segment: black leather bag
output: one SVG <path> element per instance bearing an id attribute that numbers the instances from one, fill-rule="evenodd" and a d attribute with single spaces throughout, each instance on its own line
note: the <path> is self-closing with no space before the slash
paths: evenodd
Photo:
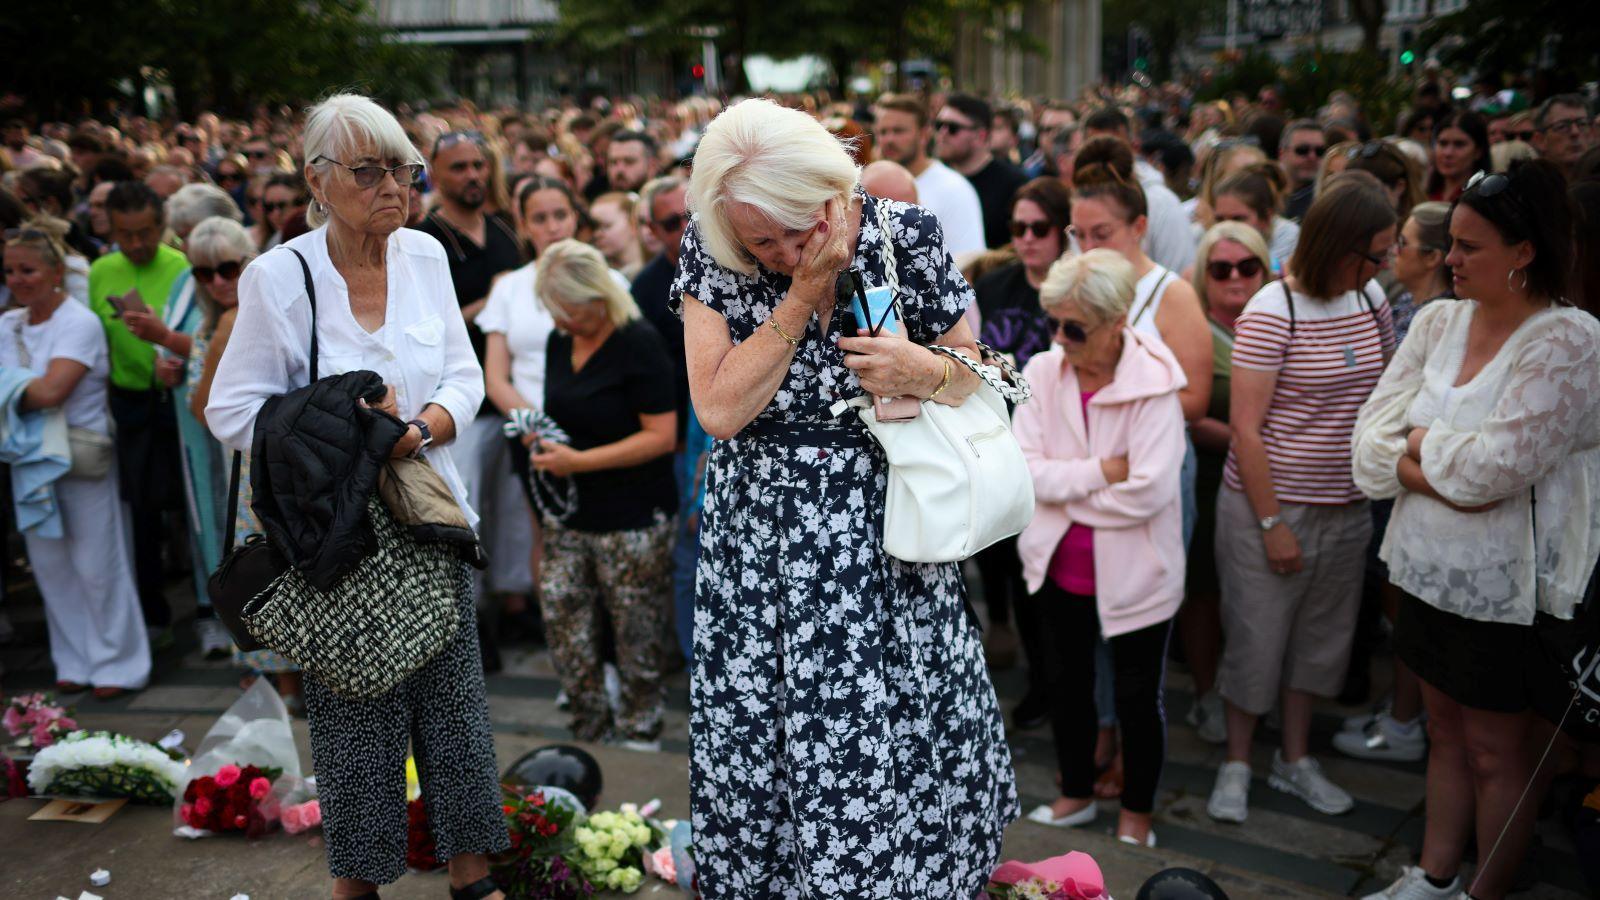
<path id="1" fill-rule="evenodd" d="M 243 613 L 262 594 L 272 589 L 272 585 L 289 567 L 286 559 L 274 549 L 263 534 L 251 534 L 242 545 L 235 545 L 234 537 L 240 487 L 242 453 L 235 451 L 232 462 L 227 516 L 223 524 L 227 535 L 221 561 L 208 580 L 206 589 L 216 615 L 228 630 L 239 650 L 245 652 L 262 649 L 264 645 L 248 630 Z M 311 330 L 309 364 L 309 380 L 314 384 L 318 379 L 317 308 L 314 287 L 308 265 L 298 251 L 285 247 L 299 259 L 311 308 Z"/>

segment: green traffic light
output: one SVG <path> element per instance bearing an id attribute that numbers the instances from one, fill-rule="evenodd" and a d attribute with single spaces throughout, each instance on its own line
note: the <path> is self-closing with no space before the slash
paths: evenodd
<path id="1" fill-rule="evenodd" d="M 1415 60 L 1415 53 L 1410 50 L 1406 50 L 1401 53 L 1399 58 L 1402 65 L 1410 66 Z"/>

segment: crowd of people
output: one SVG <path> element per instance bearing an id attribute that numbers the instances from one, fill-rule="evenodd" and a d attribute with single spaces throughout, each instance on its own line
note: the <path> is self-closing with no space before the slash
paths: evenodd
<path id="1" fill-rule="evenodd" d="M 426 454 L 476 529 L 489 563 L 470 575 L 469 634 L 393 703 L 430 738 L 424 767 L 493 754 L 478 723 L 432 724 L 417 699 L 467 687 L 469 713 L 507 642 L 548 644 L 575 737 L 659 749 L 667 673 L 693 668 L 696 826 L 705 841 L 704 882 L 735 894 L 873 866 L 836 858 L 833 847 L 887 833 L 888 851 L 933 864 L 930 840 L 992 857 L 1017 801 L 988 670 L 1025 666 L 1028 692 L 1007 714 L 1014 730 L 1051 726 L 1061 794 L 1027 817 L 1060 828 L 1095 822 L 1100 800 L 1120 799 L 1119 838 L 1149 847 L 1167 739 L 1166 671 L 1180 659 L 1196 687 L 1188 722 L 1226 753 L 1205 809 L 1222 823 L 1248 819 L 1257 727 L 1274 718 L 1280 743 L 1263 782 L 1330 816 L 1356 805 L 1313 757 L 1312 716 L 1319 697 L 1367 704 L 1380 615 L 1395 647 L 1389 699 L 1336 734 L 1331 750 L 1359 758 L 1427 762 L 1428 825 L 1420 857 L 1380 898 L 1502 898 L 1529 842 L 1534 804 L 1517 803 L 1566 700 L 1532 671 L 1534 620 L 1570 620 L 1589 598 L 1600 510 L 1588 505 L 1600 468 L 1600 119 L 1589 97 L 1562 93 L 1520 110 L 1423 86 L 1398 122 L 1376 122 L 1345 92 L 1292 117 L 1271 91 L 1200 103 L 1173 89 L 1098 89 L 1075 101 L 996 102 L 961 93 L 723 104 L 716 100 L 561 102 L 533 112 L 450 106 L 390 114 L 363 98 L 339 95 L 304 115 L 268 109 L 249 119 L 6 121 L 0 129 L 0 221 L 5 237 L 0 386 L 9 413 L 60 411 L 72 468 L 41 477 L 53 433 L 12 420 L 11 502 L 45 606 L 58 691 L 112 698 L 147 685 L 153 653 L 173 643 L 172 576 L 193 579 L 199 651 L 274 680 L 291 707 L 311 712 L 319 775 L 353 785 L 354 748 L 391 755 L 406 733 L 362 734 L 365 720 L 274 651 L 236 651 L 204 590 L 226 547 L 264 530 L 249 501 L 252 432 L 263 401 L 321 375 L 373 370 L 392 388 L 382 407 L 407 424 L 395 455 Z M 825 409 L 854 390 L 958 404 L 977 384 L 961 367 L 841 332 L 832 312 L 835 275 L 857 255 L 847 237 L 908 255 L 907 345 L 989 346 L 1022 368 L 1035 394 L 1013 420 L 1038 496 L 1032 524 L 974 558 L 988 626 L 972 638 L 957 568 L 905 566 L 884 556 L 849 475 L 869 475 L 864 431 L 824 425 Z M 885 809 L 801 839 L 771 783 L 823 805 L 836 800 L 822 758 L 831 746 L 838 766 L 911 795 L 961 784 L 949 822 L 911 835 Z M 400 874 L 355 821 L 329 830 L 334 876 L 377 885 Z M 496 850 L 479 810 L 459 808 L 443 824 L 460 886 L 481 882 L 481 854 Z M 870 741 L 842 744 L 852 705 L 885 710 Z M 1600 779 L 1596 748 L 1563 743 L 1563 764 Z M 921 777 L 879 770 L 897 752 L 937 761 Z M 1494 852 L 1467 885 L 1458 875 L 1471 837 Z M 777 683 L 781 716 L 741 701 Z M 881 680 L 845 688 L 820 683 L 853 672 Z M 298 302 L 314 283 L 323 306 L 309 317 Z M 358 816 L 357 790 L 327 815 Z M 997 772 L 936 763 L 954 753 Z M 230 475 L 246 486 L 230 521 Z"/>

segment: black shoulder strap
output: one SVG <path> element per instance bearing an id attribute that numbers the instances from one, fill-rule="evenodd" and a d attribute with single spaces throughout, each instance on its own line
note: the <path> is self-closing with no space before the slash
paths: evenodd
<path id="1" fill-rule="evenodd" d="M 1287 285 L 1286 280 L 1279 280 L 1285 295 L 1289 319 L 1289 328 L 1290 338 L 1292 339 L 1295 333 L 1296 319 L 1295 306 L 1292 292 Z"/>
<path id="2" fill-rule="evenodd" d="M 226 535 L 222 554 L 225 558 L 235 546 L 235 522 L 237 518 L 242 464 L 242 452 L 235 450 L 232 460 L 227 515 L 225 521 L 221 523 Z M 310 382 L 315 383 L 318 379 L 317 307 L 313 280 L 306 259 L 296 250 L 286 246 L 282 248 L 294 254 L 300 262 L 311 313 L 309 373 Z"/>

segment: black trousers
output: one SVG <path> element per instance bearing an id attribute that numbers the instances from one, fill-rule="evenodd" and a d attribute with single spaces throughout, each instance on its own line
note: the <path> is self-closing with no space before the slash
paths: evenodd
<path id="1" fill-rule="evenodd" d="M 147 626 L 164 627 L 171 623 L 171 611 L 164 593 L 164 559 L 162 549 L 168 533 L 164 513 L 182 508 L 182 480 L 179 443 L 172 393 L 167 390 L 134 391 L 112 386 L 109 392 L 109 408 L 117 429 L 115 437 L 121 498 L 130 505 L 133 537 L 135 577 Z"/>
<path id="2" fill-rule="evenodd" d="M 1093 798 L 1096 774 L 1094 754 L 1099 721 L 1094 698 L 1095 674 L 1095 644 L 1102 634 L 1095 598 L 1071 594 L 1048 581 L 1040 591 L 1028 599 L 1038 614 L 1042 655 L 1034 664 L 1047 686 L 1056 754 L 1062 778 L 1062 795 L 1076 799 Z M 1109 639 L 1113 658 L 1115 705 L 1121 731 L 1124 774 L 1121 808 L 1138 813 L 1151 813 L 1166 751 L 1164 680 L 1166 650 L 1171 627 L 1170 620 Z"/>

